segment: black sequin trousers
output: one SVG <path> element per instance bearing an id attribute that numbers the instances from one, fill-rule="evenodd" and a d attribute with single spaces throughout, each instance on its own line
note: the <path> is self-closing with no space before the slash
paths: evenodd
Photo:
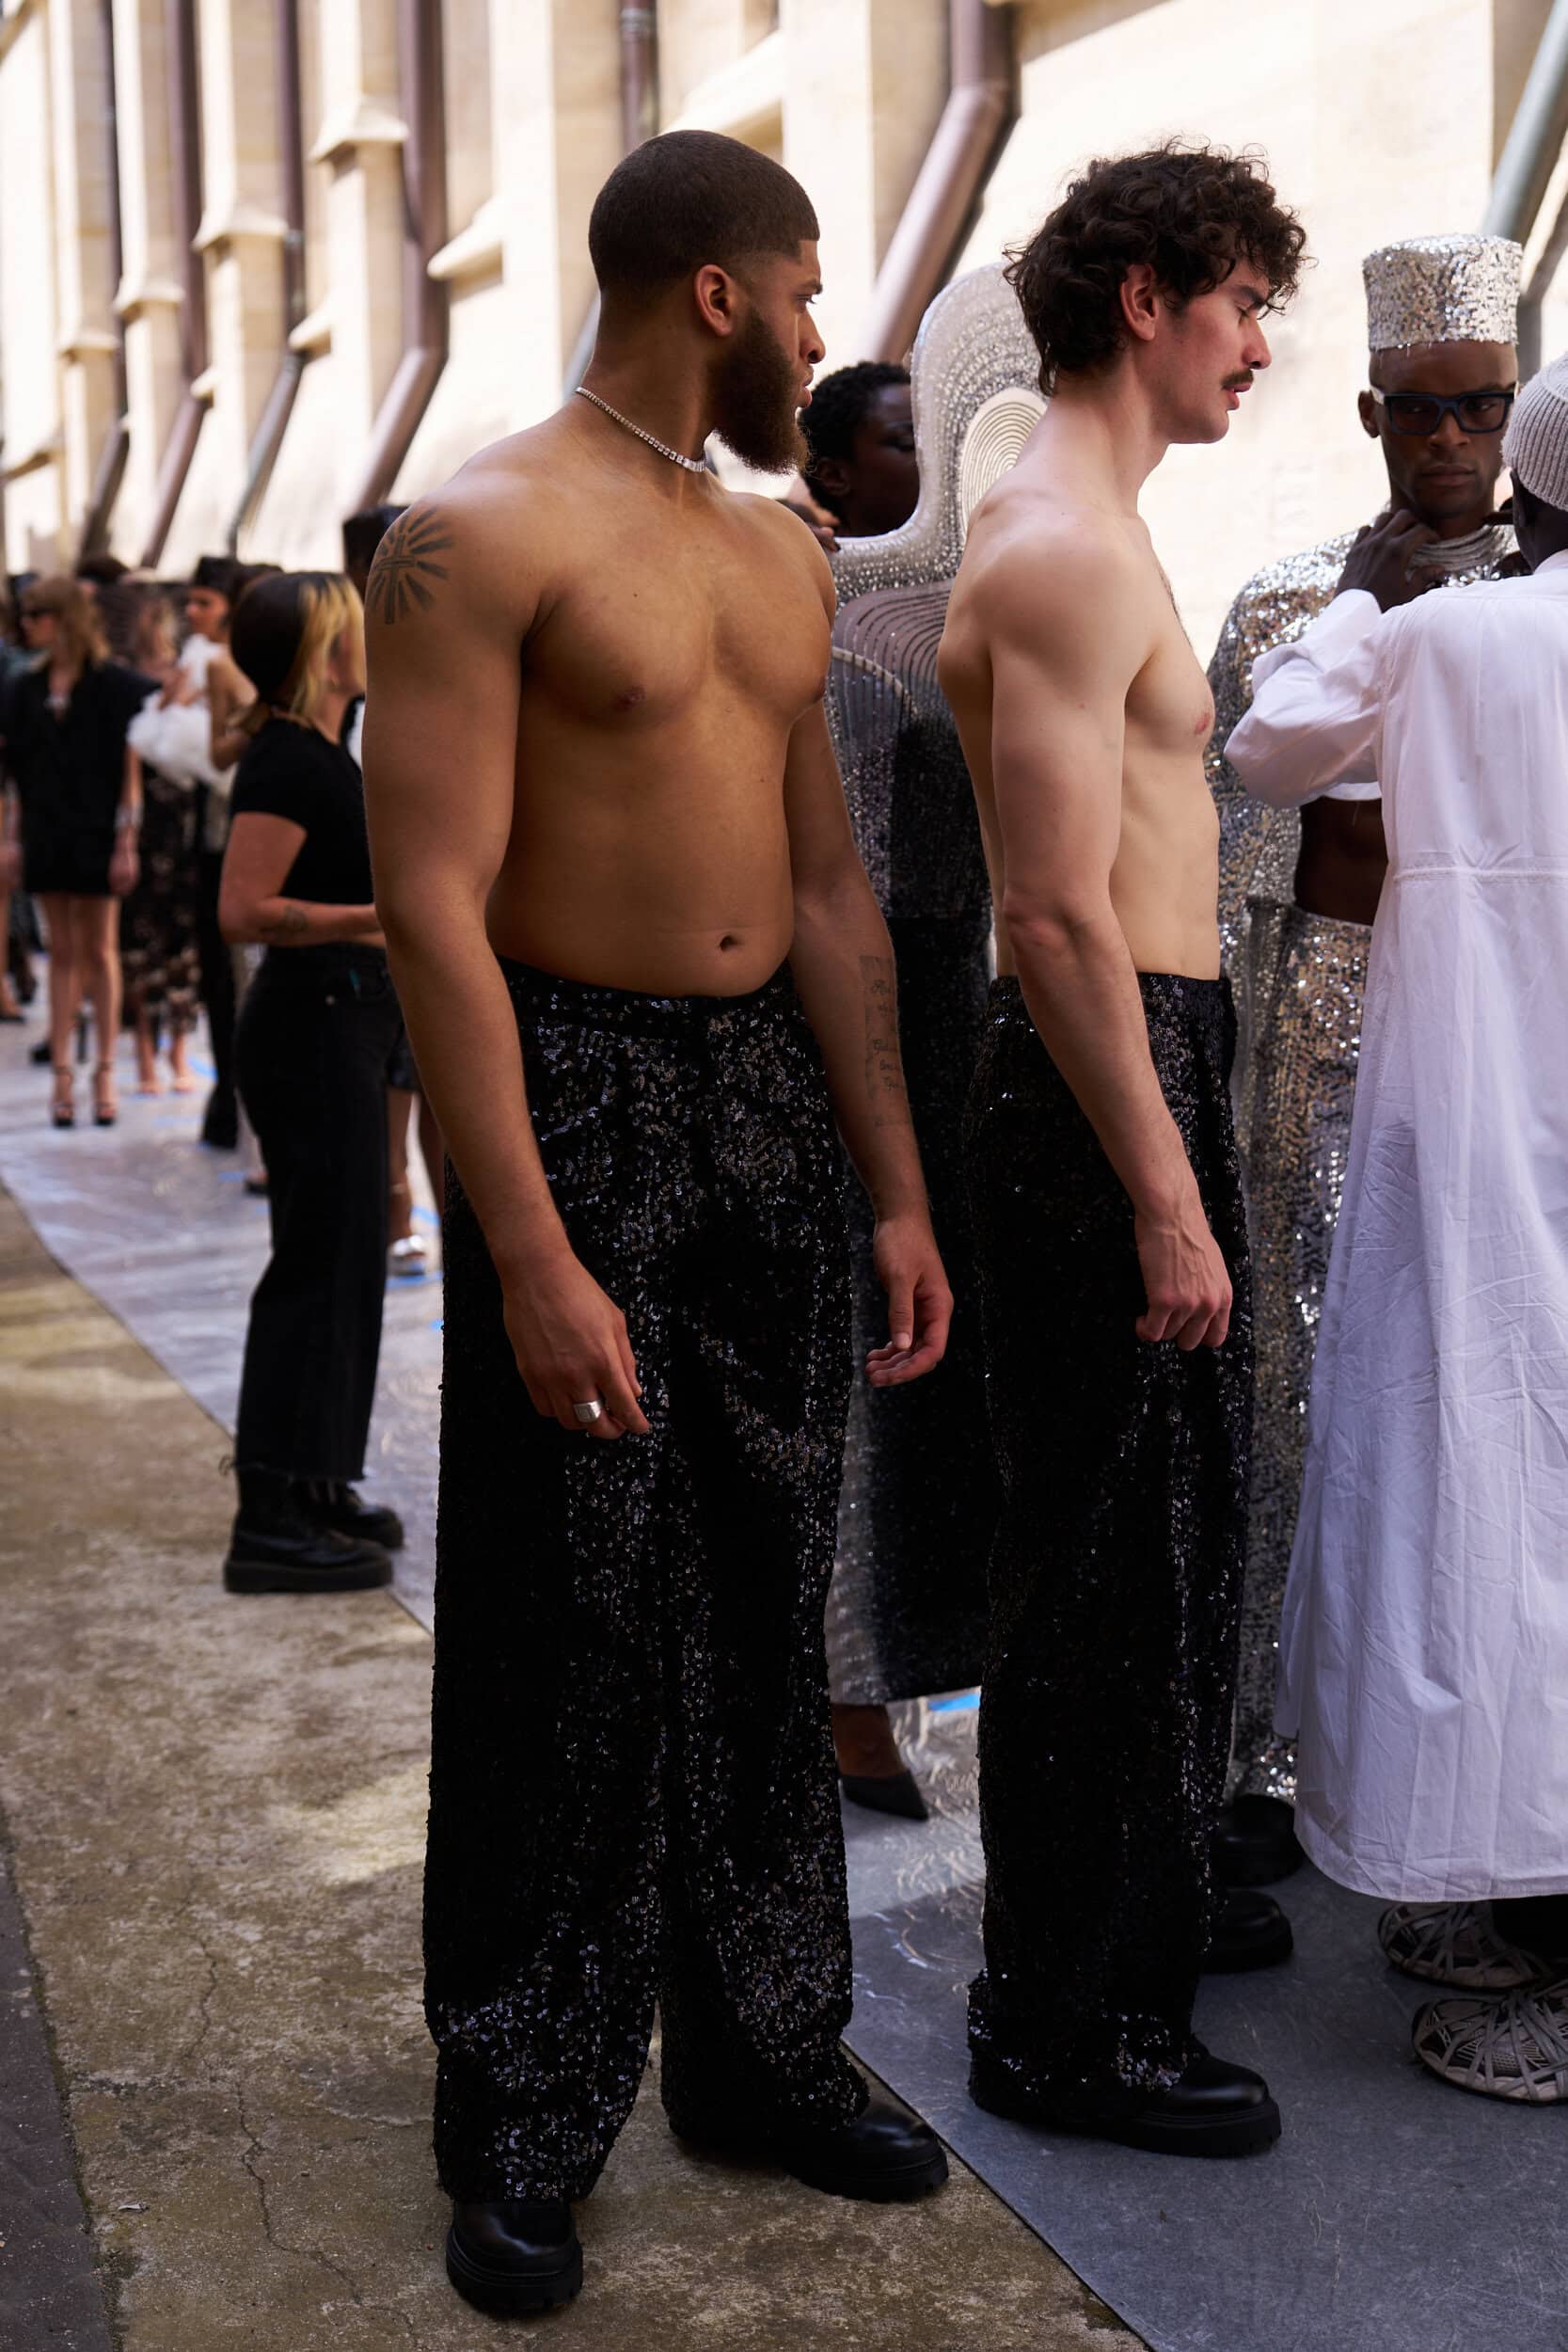
<path id="1" fill-rule="evenodd" d="M 451 1181 L 445 1220 L 445 1326 L 431 1803 L 425 1906 L 426 2015 L 438 2053 L 435 2143 L 443 2187 L 457 2200 L 580 2198 L 591 2189 L 633 2104 L 660 2002 L 665 2104 L 683 2122 L 727 2114 L 835 2128 L 860 2111 L 865 2090 L 838 2045 L 851 2005 L 851 1941 L 822 1640 L 849 1378 L 847 1267 L 835 1136 L 819 1054 L 786 972 L 742 998 L 663 999 L 571 983 L 508 962 L 535 1136 L 573 1248 L 626 1315 L 652 1434 L 609 1443 L 564 1431 L 532 1410 L 506 1339 L 497 1277 L 461 1184 Z"/>
<path id="2" fill-rule="evenodd" d="M 987 1870 L 983 1971 L 971 1989 L 970 2033 L 975 2082 L 1067 2116 L 1174 2078 L 1191 2056 L 1191 2010 L 1211 1926 L 1210 1835 L 1223 1796 L 1236 1669 L 1252 1400 L 1252 1351 L 1245 1223 L 1227 1091 L 1235 1024 L 1226 982 L 1145 975 L 1140 983 L 1154 1064 L 1236 1291 L 1229 1340 L 1218 1350 L 1141 1343 L 1133 1327 L 1146 1304 L 1130 1203 L 1087 1120 L 1034 1029 L 1016 979 L 997 980 L 967 1117 L 966 1150 L 979 1263 L 990 1415 L 1006 1494 L 991 1565 L 991 1631 L 979 1721 L 980 1802 Z"/>

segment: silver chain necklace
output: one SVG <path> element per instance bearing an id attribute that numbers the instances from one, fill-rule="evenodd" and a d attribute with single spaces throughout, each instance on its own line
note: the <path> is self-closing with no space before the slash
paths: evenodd
<path id="1" fill-rule="evenodd" d="M 616 410 L 585 386 L 576 387 L 578 395 L 588 400 L 609 417 L 669 461 L 692 473 L 705 475 L 708 469 L 705 461 L 691 458 L 669 447 Z"/>

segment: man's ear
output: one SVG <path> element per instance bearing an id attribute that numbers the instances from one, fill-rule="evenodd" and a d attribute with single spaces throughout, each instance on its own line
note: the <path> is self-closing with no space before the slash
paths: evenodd
<path id="1" fill-rule="evenodd" d="M 1150 342 L 1157 331 L 1161 310 L 1158 282 L 1153 268 L 1148 263 L 1136 263 L 1129 268 L 1117 291 L 1123 321 L 1130 334 L 1139 341 Z"/>
<path id="2" fill-rule="evenodd" d="M 741 316 L 742 291 L 737 280 L 719 265 L 704 265 L 697 273 L 693 281 L 693 295 L 700 321 L 711 331 L 726 339 L 736 331 Z"/>
<path id="3" fill-rule="evenodd" d="M 814 492 L 818 485 L 834 501 L 841 501 L 847 498 L 852 488 L 851 466 L 842 458 L 829 457 L 814 461 L 811 470 Z"/>
<path id="4" fill-rule="evenodd" d="M 1363 389 L 1358 396 L 1357 407 L 1362 426 L 1370 437 L 1380 438 L 1376 406 L 1370 390 Z"/>

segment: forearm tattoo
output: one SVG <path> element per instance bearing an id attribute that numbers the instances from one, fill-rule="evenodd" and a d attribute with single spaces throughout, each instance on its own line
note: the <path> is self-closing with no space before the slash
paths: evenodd
<path id="1" fill-rule="evenodd" d="M 439 584 L 449 578 L 449 567 L 438 559 L 450 550 L 453 543 L 439 512 L 427 507 L 416 507 L 398 518 L 379 544 L 368 579 L 365 602 L 372 618 L 390 626 L 418 612 L 428 612 L 433 606 Z"/>
<path id="2" fill-rule="evenodd" d="M 862 978 L 865 1033 L 865 1080 L 867 1096 L 876 1127 L 910 1125 L 911 1116 L 898 1041 L 895 966 L 891 959 L 862 956 L 859 961 Z"/>
<path id="3" fill-rule="evenodd" d="M 269 944 L 294 945 L 309 933 L 309 918 L 303 905 L 293 901 L 282 901 L 278 913 L 268 917 L 259 925 L 259 937 Z"/>

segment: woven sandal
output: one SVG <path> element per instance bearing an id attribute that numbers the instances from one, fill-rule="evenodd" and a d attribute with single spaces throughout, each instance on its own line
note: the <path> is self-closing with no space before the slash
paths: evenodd
<path id="1" fill-rule="evenodd" d="M 1384 1911 L 1378 1922 L 1379 1942 L 1389 1963 L 1409 1976 L 1428 1981 L 1490 1993 L 1510 1993 L 1538 1982 L 1552 1970 L 1539 1956 L 1511 1945 L 1497 1932 L 1486 1901 L 1451 1904 L 1394 1904 Z"/>
<path id="2" fill-rule="evenodd" d="M 1413 2026 L 1414 2054 L 1442 2081 L 1493 2098 L 1544 2105 L 1568 2100 L 1568 1978 L 1550 1985 L 1489 2000 L 1462 1997 L 1433 2002 L 1418 2012 Z"/>

